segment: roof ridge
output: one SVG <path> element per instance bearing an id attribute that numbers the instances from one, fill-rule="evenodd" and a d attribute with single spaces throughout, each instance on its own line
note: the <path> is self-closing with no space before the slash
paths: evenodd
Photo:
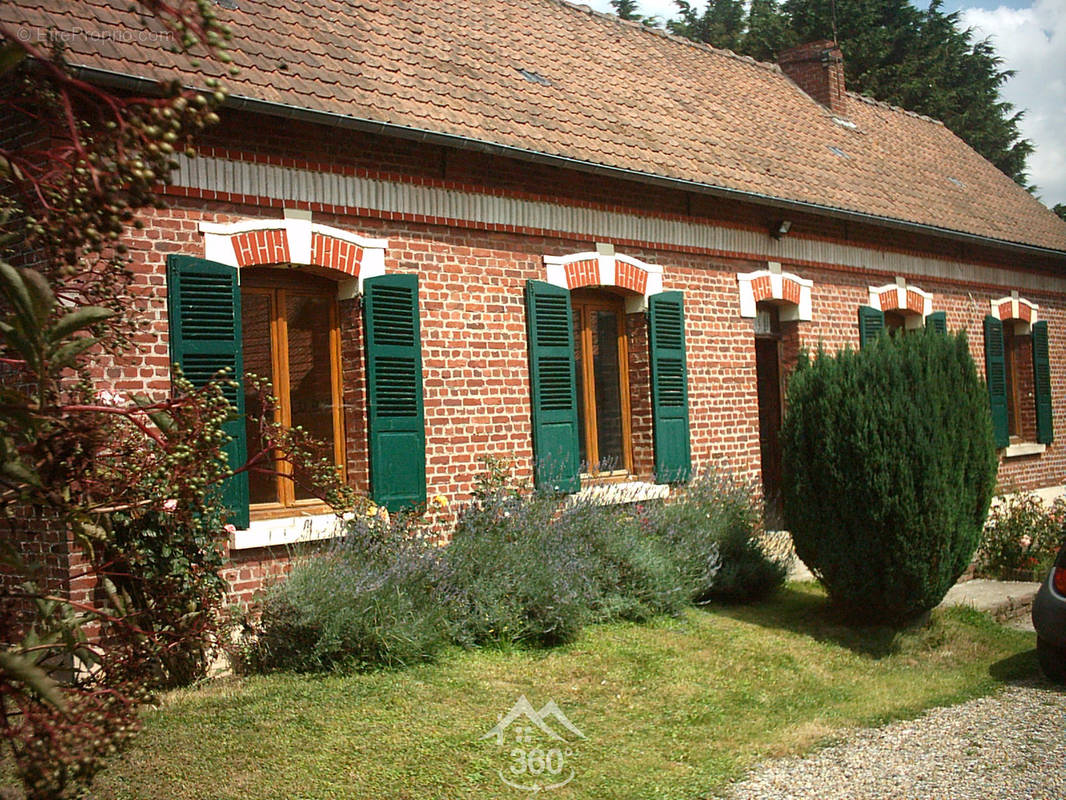
<path id="1" fill-rule="evenodd" d="M 665 29 L 646 25 L 636 20 L 625 20 L 613 14 L 598 11 L 576 0 L 546 0 L 549 2 L 617 24 L 637 29 L 645 33 L 664 38 L 675 43 L 706 51 L 714 55 L 729 58 L 776 73 L 785 74 L 776 63 L 760 61 L 751 56 L 743 55 L 726 48 L 720 48 L 675 34 Z"/>
<path id="2" fill-rule="evenodd" d="M 945 123 L 941 120 L 891 104 L 886 101 L 879 100 L 847 89 L 847 95 L 853 99 L 863 102 L 867 104 L 900 113 L 938 125 L 946 127 Z"/>
<path id="3" fill-rule="evenodd" d="M 549 2 L 621 25 L 632 28 L 667 39 L 673 42 L 703 50 L 715 55 L 731 58 L 785 76 L 784 72 L 776 62 L 765 62 L 746 55 L 739 54 L 726 48 L 720 48 L 671 33 L 667 30 L 646 25 L 636 20 L 624 20 L 613 14 L 597 11 L 589 6 L 576 0 L 546 0 Z M 944 126 L 943 121 L 851 90 L 846 90 L 847 96 L 874 106 L 897 112 L 935 124 Z"/>

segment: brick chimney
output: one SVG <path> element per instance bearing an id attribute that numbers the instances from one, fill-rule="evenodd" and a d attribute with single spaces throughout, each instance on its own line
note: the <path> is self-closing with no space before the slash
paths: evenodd
<path id="1" fill-rule="evenodd" d="M 834 112 L 844 114 L 846 103 L 846 97 L 842 51 L 836 43 L 828 40 L 821 40 L 797 46 L 781 52 L 778 57 L 778 63 L 782 70 L 802 89 L 814 99 Z"/>

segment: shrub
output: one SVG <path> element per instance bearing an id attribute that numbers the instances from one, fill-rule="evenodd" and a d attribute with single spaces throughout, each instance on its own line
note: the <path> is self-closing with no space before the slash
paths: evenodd
<path id="1" fill-rule="evenodd" d="M 752 529 L 732 523 L 725 528 L 719 542 L 721 566 L 715 581 L 710 588 L 709 598 L 730 603 L 749 603 L 764 599 L 780 588 L 788 574 L 789 561 L 785 559 L 774 559 L 767 554 L 763 545 Z"/>
<path id="2" fill-rule="evenodd" d="M 622 508 L 598 506 L 589 501 L 528 492 L 511 482 L 506 464 L 489 459 L 468 507 L 462 512 L 451 544 L 445 549 L 446 573 L 440 594 L 449 611 L 453 635 L 460 644 L 502 643 L 544 646 L 571 640 L 585 623 L 623 619 L 642 620 L 661 613 L 676 613 L 687 602 L 677 583 L 675 563 L 660 542 L 640 527 L 638 520 Z"/>
<path id="3" fill-rule="evenodd" d="M 512 482 L 507 464 L 487 459 L 485 470 L 447 548 L 435 548 L 413 533 L 413 517 L 387 523 L 379 517 L 359 517 L 350 524 L 343 543 L 300 561 L 286 581 L 270 589 L 253 639 L 244 648 L 245 668 L 305 670 L 401 665 L 431 658 L 447 637 L 466 647 L 485 645 L 551 646 L 572 640 L 587 623 L 621 620 L 642 621 L 661 614 L 676 614 L 694 600 L 726 599 L 744 601 L 764 596 L 782 583 L 786 566 L 768 558 L 757 543 L 758 514 L 747 488 L 709 474 L 697 480 L 670 504 L 602 506 L 587 499 L 532 493 Z M 721 567 L 720 551 L 729 554 L 728 570 Z M 720 568 L 727 580 L 718 582 Z"/>
<path id="4" fill-rule="evenodd" d="M 603 507 L 587 501 L 572 502 L 562 510 L 557 523 L 569 538 L 580 546 L 591 591 L 590 602 L 591 617 L 596 621 L 626 620 L 642 621 L 658 615 L 679 613 L 690 600 L 678 579 L 677 565 L 665 543 L 657 537 L 648 535 L 647 529 L 626 507 Z"/>
<path id="5" fill-rule="evenodd" d="M 669 551 L 675 563 L 679 581 L 689 602 L 701 603 L 716 600 L 731 602 L 748 602 L 764 598 L 781 586 L 787 574 L 787 562 L 773 559 L 764 551 L 759 541 L 761 515 L 750 488 L 727 476 L 708 471 L 698 477 L 668 502 L 645 509 L 645 525 L 653 531 Z"/>
<path id="6" fill-rule="evenodd" d="M 107 574 L 111 589 L 110 602 L 141 631 L 151 634 L 137 638 L 143 647 L 146 664 L 153 674 L 152 684 L 166 689 L 189 684 L 205 675 L 213 654 L 217 615 L 222 604 L 225 587 L 219 573 L 224 561 L 219 532 L 224 529 L 220 514 L 204 514 L 190 522 L 186 516 L 164 511 L 150 510 L 144 513 L 116 512 L 108 519 L 112 534 L 101 547 L 107 559 Z"/>
<path id="7" fill-rule="evenodd" d="M 783 432 L 785 516 L 799 556 L 825 585 L 831 599 L 852 616 L 887 622 L 901 621 L 935 606 L 966 568 L 977 545 L 994 486 L 997 466 L 986 389 L 978 378 L 964 333 L 948 335 L 921 330 L 904 336 L 881 336 L 858 352 L 847 349 L 832 357 L 820 351 L 812 362 L 803 356 L 789 383 Z"/>
<path id="8" fill-rule="evenodd" d="M 434 601 L 434 587 L 439 579 L 440 549 L 409 531 L 408 519 L 389 520 L 383 516 L 358 516 L 347 524 L 346 535 L 327 551 L 311 555 L 296 564 L 286 580 L 271 587 L 263 604 L 260 621 L 246 650 L 247 668 L 262 670 L 279 669 L 302 671 L 403 666 L 432 659 L 446 640 L 442 611 Z"/>
<path id="9" fill-rule="evenodd" d="M 1049 507 L 1033 494 L 1019 493 L 1001 498 L 989 515 L 977 554 L 977 570 L 979 575 L 1008 580 L 1044 580 L 1064 539 L 1064 523 L 1066 519 L 1066 499 L 1060 497 Z"/>
<path id="10" fill-rule="evenodd" d="M 583 544 L 570 538 L 564 526 L 557 524 L 558 500 L 543 494 L 524 496 L 502 492 L 477 500 L 461 514 L 453 538 L 445 552 L 447 568 L 440 594 L 449 611 L 453 638 L 464 646 L 488 643 L 509 643 L 547 646 L 571 640 L 591 618 L 592 581 Z"/>

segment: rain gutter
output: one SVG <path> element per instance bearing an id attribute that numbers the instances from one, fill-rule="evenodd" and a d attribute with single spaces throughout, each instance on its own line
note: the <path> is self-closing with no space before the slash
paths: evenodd
<path id="1" fill-rule="evenodd" d="M 913 222 L 802 201 L 785 199 L 759 193 L 648 173 L 461 136 L 253 98 L 230 94 L 223 107 L 288 119 L 322 124 L 334 127 L 494 155 L 656 186 L 682 190 L 729 200 L 741 201 L 784 211 L 794 211 L 928 235 L 976 245 L 995 247 L 1032 255 L 1056 258 L 1066 257 L 1066 251 L 1014 242 Z M 115 88 L 148 94 L 158 91 L 157 80 L 91 67 L 77 67 L 76 72 L 85 79 Z"/>

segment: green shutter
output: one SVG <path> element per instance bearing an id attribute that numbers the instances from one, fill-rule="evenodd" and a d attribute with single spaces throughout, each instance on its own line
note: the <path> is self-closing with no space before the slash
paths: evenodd
<path id="1" fill-rule="evenodd" d="M 580 488 L 577 395 L 576 391 L 573 323 L 569 291 L 544 282 L 529 280 L 525 286 L 532 413 L 532 433 L 535 467 L 535 484 L 538 489 L 560 492 L 577 492 Z"/>
<path id="2" fill-rule="evenodd" d="M 925 327 L 931 329 L 940 334 L 947 334 L 948 330 L 947 327 L 946 312 L 942 311 L 930 313 L 925 320 Z"/>
<path id="3" fill-rule="evenodd" d="M 426 498 L 425 431 L 422 384 L 421 350 L 417 275 L 386 275 L 367 279 L 364 283 L 364 318 L 365 322 L 371 495 L 376 502 L 392 511 L 424 503 Z"/>
<path id="4" fill-rule="evenodd" d="M 650 296 L 648 315 L 655 464 L 656 480 L 660 483 L 678 483 L 687 481 L 691 475 L 690 433 L 689 428 L 683 297 L 682 292 L 672 291 Z"/>
<path id="5" fill-rule="evenodd" d="M 1001 321 L 988 314 L 984 319 L 984 334 L 986 377 L 988 387 L 995 442 L 997 448 L 1008 447 L 1009 441 L 1008 412 L 1003 330 Z"/>
<path id="6" fill-rule="evenodd" d="M 234 414 L 222 427 L 230 439 L 224 449 L 231 469 L 242 465 L 248 460 L 244 415 L 243 368 L 241 346 L 241 321 L 240 296 L 236 268 L 190 256 L 172 255 L 167 258 L 167 288 L 171 361 L 181 367 L 184 377 L 197 387 L 206 384 L 222 369 L 228 369 L 227 377 L 239 385 L 225 387 L 224 393 L 234 408 Z M 229 522 L 242 529 L 249 527 L 249 493 L 247 473 L 243 472 L 225 480 L 222 488 L 224 505 L 230 510 Z"/>
<path id="7" fill-rule="evenodd" d="M 860 348 L 864 347 L 884 331 L 884 314 L 881 310 L 868 306 L 860 306 L 858 309 L 858 322 L 860 341 Z"/>
<path id="8" fill-rule="evenodd" d="M 1032 354 L 1034 373 L 1034 397 L 1036 409 L 1037 429 L 1037 441 L 1046 444 L 1053 442 L 1053 419 L 1048 339 L 1048 325 L 1046 320 L 1032 324 Z"/>

